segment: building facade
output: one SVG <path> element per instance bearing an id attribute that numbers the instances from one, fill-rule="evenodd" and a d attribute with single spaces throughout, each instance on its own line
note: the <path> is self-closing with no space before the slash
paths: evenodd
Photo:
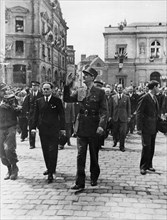
<path id="1" fill-rule="evenodd" d="M 6 27 L 6 52 L 5 59 L 8 64 L 5 70 L 5 79 L 6 83 L 18 86 L 23 85 L 28 85 L 32 80 L 36 80 L 40 82 L 48 81 L 52 81 L 56 86 L 60 87 L 63 85 L 66 75 L 66 59 L 67 57 L 66 50 L 67 32 L 68 28 L 64 19 L 63 20 L 61 9 L 58 0 L 28 0 L 24 1 L 14 0 L 5 0 L 6 8 L 6 16 L 7 20 Z"/>
<path id="2" fill-rule="evenodd" d="M 67 74 L 68 74 L 72 73 L 73 75 L 74 78 L 76 76 L 76 72 L 75 57 L 75 53 L 74 46 L 72 45 L 67 45 Z"/>
<path id="3" fill-rule="evenodd" d="M 142 86 L 150 80 L 154 79 L 160 82 L 161 86 L 167 85 L 167 23 L 135 23 L 128 25 L 122 22 L 118 27 L 114 27 L 110 26 L 105 28 L 105 32 L 103 33 L 105 44 L 105 62 L 108 67 L 107 69 L 106 76 L 108 83 L 112 85 L 118 83 L 122 83 L 125 87 L 130 85 L 137 86 Z"/>

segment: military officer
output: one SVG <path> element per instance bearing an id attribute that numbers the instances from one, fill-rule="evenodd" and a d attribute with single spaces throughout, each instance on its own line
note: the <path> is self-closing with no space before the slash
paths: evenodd
<path id="1" fill-rule="evenodd" d="M 94 80 L 98 74 L 96 70 L 90 67 L 83 71 L 84 74 L 83 79 L 87 89 L 78 89 L 73 92 L 71 91 L 73 80 L 71 76 L 67 77 L 66 84 L 64 88 L 64 98 L 63 96 L 65 102 L 78 102 L 80 105 L 80 110 L 77 116 L 76 124 L 75 129 L 77 137 L 77 146 L 78 150 L 77 161 L 77 167 L 76 180 L 75 184 L 71 189 L 77 190 L 85 188 L 85 168 L 87 148 L 89 144 L 90 162 L 90 170 L 91 186 L 96 186 L 98 178 L 100 173 L 100 169 L 98 161 L 98 157 L 99 149 L 97 141 L 98 141 L 98 135 L 102 135 L 106 126 L 107 120 L 107 105 L 105 93 L 103 90 L 94 86 Z"/>

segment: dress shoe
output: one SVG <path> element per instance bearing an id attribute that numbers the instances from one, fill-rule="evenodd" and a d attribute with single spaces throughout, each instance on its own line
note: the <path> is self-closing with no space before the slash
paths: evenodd
<path id="1" fill-rule="evenodd" d="M 147 169 L 150 171 L 154 172 L 157 171 L 153 168 L 151 167 Z"/>
<path id="2" fill-rule="evenodd" d="M 113 146 L 111 147 L 116 147 L 117 143 L 118 142 L 114 142 Z"/>
<path id="3" fill-rule="evenodd" d="M 73 190 L 77 190 L 84 189 L 86 187 L 82 185 L 76 185 L 76 184 L 70 188 Z"/>
<path id="4" fill-rule="evenodd" d="M 4 180 L 6 180 L 10 179 L 10 177 L 12 173 L 11 166 L 6 167 L 8 168 L 8 171 L 5 177 L 4 176 Z"/>
<path id="5" fill-rule="evenodd" d="M 91 184 L 91 186 L 97 186 L 97 181 L 93 181 L 92 179 Z"/>
<path id="6" fill-rule="evenodd" d="M 44 173 L 43 171 L 43 175 L 48 175 L 49 173 L 47 169 Z"/>
<path id="7" fill-rule="evenodd" d="M 26 139 L 21 139 L 21 142 L 24 142 L 25 140 Z"/>
<path id="8" fill-rule="evenodd" d="M 146 170 L 142 169 L 141 168 L 140 172 L 142 175 L 146 175 Z"/>
<path id="9" fill-rule="evenodd" d="M 120 148 L 120 151 L 125 152 L 125 148 Z"/>
<path id="10" fill-rule="evenodd" d="M 53 182 L 53 175 L 52 174 L 48 174 L 48 184 L 49 184 Z"/>
<path id="11" fill-rule="evenodd" d="M 14 164 L 13 166 L 12 164 L 11 171 L 10 179 L 12 180 L 16 180 L 18 176 L 18 172 L 19 170 L 16 164 Z"/>
<path id="12" fill-rule="evenodd" d="M 34 146 L 30 146 L 29 150 L 30 149 L 34 149 L 36 147 Z"/>

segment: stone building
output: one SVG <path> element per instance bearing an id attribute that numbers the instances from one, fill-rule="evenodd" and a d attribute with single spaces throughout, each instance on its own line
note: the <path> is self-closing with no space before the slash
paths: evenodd
<path id="1" fill-rule="evenodd" d="M 63 20 L 61 9 L 58 0 L 26 0 L 21 1 L 17 0 L 5 0 L 6 8 L 6 15 L 7 19 L 6 28 L 6 62 L 10 64 L 6 66 L 5 75 L 6 83 L 18 86 L 29 84 L 33 80 L 38 80 L 39 82 L 52 81 L 56 86 L 61 87 L 65 79 L 66 73 L 66 46 L 67 32 L 68 28 L 64 19 Z"/>
<path id="2" fill-rule="evenodd" d="M 76 72 L 75 57 L 75 52 L 74 47 L 73 45 L 67 45 L 67 74 L 72 73 L 75 78 Z"/>
<path id="3" fill-rule="evenodd" d="M 141 85 L 142 86 L 148 81 L 154 79 L 159 81 L 162 87 L 163 86 L 167 85 L 167 23 L 134 23 L 129 25 L 125 22 L 121 22 L 118 27 L 112 27 L 110 24 L 109 27 L 105 27 L 105 32 L 103 33 L 105 44 L 105 52 L 104 61 L 108 67 L 106 73 L 106 77 L 109 84 L 121 83 L 125 86 L 131 86 L 129 85 L 137 86 Z"/>
<path id="4" fill-rule="evenodd" d="M 82 71 L 89 66 L 95 69 L 98 73 L 97 79 L 100 80 L 104 81 L 104 82 L 108 83 L 107 70 L 108 67 L 102 59 L 97 55 L 91 55 L 87 57 L 86 58 L 86 54 L 82 54 L 81 56 L 81 60 L 77 65 L 78 81 L 78 83 L 81 87 L 82 83 L 82 78 L 83 76 Z"/>

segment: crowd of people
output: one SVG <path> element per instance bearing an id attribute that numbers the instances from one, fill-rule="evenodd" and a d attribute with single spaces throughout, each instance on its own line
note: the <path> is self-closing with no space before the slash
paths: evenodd
<path id="1" fill-rule="evenodd" d="M 141 135 L 142 145 L 140 165 L 140 174 L 145 175 L 148 170 L 155 172 L 153 165 L 153 159 L 155 148 L 155 141 L 158 130 L 157 125 L 158 117 L 167 121 L 167 87 L 160 88 L 159 82 L 153 80 L 149 82 L 143 87 L 136 87 L 130 86 L 124 89 L 122 84 L 116 84 L 113 89 L 112 86 L 96 78 L 98 74 L 94 68 L 89 67 L 83 71 L 83 81 L 85 86 L 76 89 L 72 74 L 67 75 L 66 82 L 63 89 L 55 88 L 51 82 L 45 82 L 41 84 L 36 81 L 31 81 L 31 87 L 22 88 L 12 87 L 4 83 L 0 83 L 0 157 L 3 164 L 7 166 L 8 172 L 4 179 L 9 179 L 13 180 L 17 179 L 19 170 L 17 165 L 18 159 L 16 151 L 16 133 L 19 132 L 21 141 L 24 142 L 28 137 L 29 141 L 29 148 L 32 149 L 36 148 L 36 132 L 38 128 L 43 155 L 46 167 L 46 171 L 43 174 L 48 176 L 47 181 L 49 183 L 53 182 L 53 175 L 56 171 L 58 152 L 59 149 L 64 149 L 65 145 L 71 146 L 70 137 L 77 137 L 77 150 L 78 148 L 76 181 L 72 189 L 76 190 L 85 188 L 85 167 L 87 150 L 89 145 L 90 161 L 90 172 L 91 186 L 96 186 L 100 173 L 100 169 L 98 157 L 99 151 L 104 146 L 106 138 L 110 135 L 113 137 L 113 142 L 112 147 L 117 147 L 118 144 L 121 152 L 126 151 L 125 142 L 128 133 L 132 135 L 135 130 Z"/>

